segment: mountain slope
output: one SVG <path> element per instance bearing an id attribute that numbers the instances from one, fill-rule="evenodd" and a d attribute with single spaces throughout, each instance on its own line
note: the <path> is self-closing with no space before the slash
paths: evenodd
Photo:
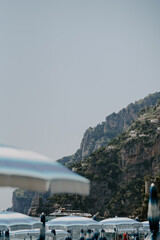
<path id="1" fill-rule="evenodd" d="M 146 218 L 146 211 L 144 201 L 145 192 L 144 191 L 145 179 L 152 176 L 154 182 L 160 175 L 160 100 L 156 107 L 152 107 L 144 109 L 138 119 L 125 131 L 112 140 L 107 147 L 103 147 L 90 155 L 90 157 L 80 162 L 71 164 L 75 171 L 84 176 L 89 178 L 92 182 L 91 189 L 91 193 L 88 199 L 86 197 L 86 204 L 88 207 L 89 211 L 93 213 L 98 211 L 108 217 L 118 215 L 120 216 L 137 215 L 142 218 Z M 89 199 L 92 199 L 93 204 L 90 208 Z"/>
<path id="2" fill-rule="evenodd" d="M 99 211 L 101 216 L 116 216 L 114 215 L 125 216 L 132 215 L 145 217 L 146 211 L 146 201 L 144 204 L 144 179 L 150 174 L 155 178 L 160 175 L 160 134 L 159 130 L 160 124 L 160 99 L 156 105 L 155 100 L 160 93 L 156 93 L 146 98 L 152 106 L 154 102 L 155 104 L 153 107 L 145 107 L 140 110 L 139 114 L 136 112 L 136 119 L 128 128 L 110 141 L 108 141 L 108 146 L 106 145 L 91 153 L 89 157 L 87 157 L 80 161 L 70 161 L 69 165 L 73 170 L 90 179 L 91 181 L 91 191 L 89 197 L 82 197 L 75 195 L 55 195 L 49 198 L 48 195 L 39 197 L 38 204 L 36 201 L 32 201 L 28 209 L 30 208 L 29 213 L 39 215 L 42 209 L 47 213 L 53 212 L 58 204 L 63 205 L 61 206 L 68 205 L 73 209 L 80 209 L 84 211 L 88 211 L 92 214 Z M 23 212 L 20 199 L 16 200 L 16 194 L 14 194 L 14 203 L 12 209 L 14 211 L 16 205 L 16 211 L 18 211 L 17 201 L 20 204 L 19 208 Z M 118 128 L 118 119 L 113 128 L 114 129 Z M 123 120 L 123 124 L 120 124 L 121 130 L 125 125 Z M 138 103 L 136 104 L 142 104 L 143 100 L 142 100 Z M 123 112 L 129 112 L 131 111 L 123 110 Z M 27 197 L 27 193 L 25 193 L 25 200 Z M 20 193 L 18 193 L 19 198 Z"/>
<path id="3" fill-rule="evenodd" d="M 154 106 L 159 98 L 160 98 L 160 92 L 157 92 L 149 95 L 143 99 L 140 100 L 130 104 L 128 106 L 117 113 L 112 113 L 111 115 L 107 116 L 105 121 L 93 128 L 88 128 L 84 134 L 80 147 L 76 152 L 76 153 L 71 156 L 65 157 L 61 159 L 57 160 L 64 164 L 66 164 L 69 166 L 70 162 L 73 162 L 80 161 L 87 157 L 93 152 L 103 146 L 106 146 L 110 140 L 117 136 L 120 133 L 129 127 L 133 121 L 137 119 L 138 117 L 137 115 L 139 111 L 145 107 L 147 107 Z"/>

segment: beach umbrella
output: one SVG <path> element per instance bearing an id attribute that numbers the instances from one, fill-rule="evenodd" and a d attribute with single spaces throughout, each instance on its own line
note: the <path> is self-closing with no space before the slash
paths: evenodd
<path id="1" fill-rule="evenodd" d="M 49 190 L 53 193 L 68 193 L 85 194 L 89 194 L 89 180 L 73 172 L 67 168 L 56 161 L 53 161 L 47 157 L 31 151 L 28 151 L 13 147 L 1 145 L 0 148 L 0 186 L 6 186 L 22 188 L 22 189 L 27 190 L 39 192 L 44 192 Z"/>
<path id="2" fill-rule="evenodd" d="M 56 229 L 73 230 L 82 230 L 80 229 L 87 230 L 89 228 L 101 228 L 101 224 L 98 222 L 90 218 L 83 217 L 79 216 L 70 215 L 70 216 L 61 217 L 57 218 L 51 220 L 46 223 L 46 227 L 49 229 Z"/>
<path id="3" fill-rule="evenodd" d="M 39 237 L 39 229 L 30 229 L 32 230 L 27 230 L 11 231 L 10 234 L 11 238 L 26 238 L 37 237 L 35 238 Z M 61 238 L 65 239 L 68 235 L 67 231 L 61 230 L 55 230 L 56 234 L 56 235 L 58 239 Z M 55 235 L 50 231 L 52 230 L 46 230 L 46 237 L 52 237 Z"/>
<path id="4" fill-rule="evenodd" d="M 144 221 L 140 223 L 144 224 L 142 225 L 144 226 L 139 229 L 141 232 L 148 233 L 150 232 L 150 228 L 149 221 Z M 159 225 L 160 227 L 160 222 Z"/>
<path id="5" fill-rule="evenodd" d="M 15 212 L 3 211 L 4 212 L 0 212 L 0 230 L 3 231 L 12 230 L 29 229 L 36 228 L 40 228 L 41 226 L 41 222 L 37 220 L 32 217 L 27 216 L 27 215 Z"/>
<path id="6" fill-rule="evenodd" d="M 115 218 L 111 218 L 105 219 L 101 221 L 100 222 L 105 229 L 111 231 L 111 230 L 115 230 L 121 232 L 127 232 L 125 231 L 131 232 L 135 230 L 135 228 L 139 228 L 143 226 L 142 223 L 139 222 L 130 218 L 124 217 L 113 217 Z"/>

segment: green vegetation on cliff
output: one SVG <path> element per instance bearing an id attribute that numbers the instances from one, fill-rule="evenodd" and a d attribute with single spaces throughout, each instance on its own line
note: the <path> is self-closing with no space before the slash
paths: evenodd
<path id="1" fill-rule="evenodd" d="M 144 99 L 139 101 L 134 104 L 130 104 L 126 109 L 122 109 L 118 114 L 113 114 L 107 117 L 106 121 L 94 128 L 89 128 L 84 135 L 80 149 L 73 156 L 64 158 L 64 162 L 71 161 L 68 165 L 72 170 L 90 179 L 91 181 L 91 189 L 89 197 L 83 197 L 76 195 L 71 195 L 65 194 L 55 195 L 47 199 L 47 197 L 43 197 L 43 202 L 42 206 L 46 213 L 51 213 L 59 206 L 70 206 L 71 209 L 87 211 L 94 215 L 98 211 L 101 216 L 110 217 L 117 215 L 120 216 L 138 216 L 142 219 L 146 219 L 147 210 L 148 196 L 145 192 L 145 180 L 150 175 L 156 183 L 160 177 L 160 171 L 159 167 L 160 163 L 160 100 L 157 101 L 158 97 L 160 98 L 160 92 L 147 97 Z M 40 207 L 36 209 L 42 209 Z"/>
<path id="2" fill-rule="evenodd" d="M 160 172 L 159 168 L 160 160 L 160 107 L 158 103 L 156 106 L 146 108 L 139 113 L 139 118 L 131 124 L 132 125 L 123 132 L 109 142 L 108 146 L 102 147 L 93 153 L 87 158 L 80 162 L 71 163 L 70 167 L 76 172 L 88 178 L 92 181 L 91 190 L 91 194 L 89 198 L 83 199 L 87 206 L 90 199 L 94 200 L 93 208 L 90 208 L 90 212 L 93 213 L 98 211 L 107 216 L 124 216 L 129 215 L 134 216 L 138 216 L 142 219 L 146 219 L 147 215 L 147 199 L 144 188 L 145 180 L 145 176 L 151 175 L 157 179 L 156 176 L 160 176 Z M 103 187 L 105 182 L 105 188 Z"/>
<path id="3" fill-rule="evenodd" d="M 58 161 L 69 166 L 71 162 L 81 161 L 87 157 L 93 152 L 100 148 L 100 147 L 107 146 L 111 139 L 115 138 L 117 135 L 121 133 L 129 127 L 138 117 L 139 112 L 148 111 L 149 108 L 156 105 L 157 100 L 160 99 L 160 92 L 157 92 L 149 95 L 143 99 L 140 100 L 130 104 L 125 108 L 124 108 L 117 113 L 113 113 L 110 115 L 106 117 L 105 121 L 99 124 L 95 127 L 89 127 L 84 134 L 80 147 L 76 152 L 76 153 L 71 156 L 60 159 Z"/>

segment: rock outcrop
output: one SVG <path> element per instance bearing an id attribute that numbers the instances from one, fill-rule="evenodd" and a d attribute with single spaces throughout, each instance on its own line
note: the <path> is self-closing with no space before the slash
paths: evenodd
<path id="1" fill-rule="evenodd" d="M 90 198 L 94 200 L 94 205 L 89 208 L 90 212 L 98 211 L 103 215 L 105 211 L 107 217 L 118 215 L 120 216 L 137 215 L 143 218 L 147 217 L 146 204 L 144 204 L 145 198 L 144 199 L 145 193 L 144 189 L 145 185 L 145 178 L 149 178 L 151 180 L 156 182 L 160 175 L 160 106 L 147 108 L 141 116 L 125 131 L 112 140 L 107 147 L 104 147 L 91 154 L 89 158 L 85 159 L 79 163 L 75 163 L 71 166 L 79 173 L 87 177 L 92 181 Z M 158 189 L 160 193 L 160 188 L 158 184 Z M 86 204 L 90 200 L 86 199 Z"/>
<path id="2" fill-rule="evenodd" d="M 156 101 L 160 98 L 160 93 L 156 93 L 145 98 L 139 101 L 134 104 L 130 104 L 126 109 L 122 109 L 118 114 L 114 113 L 107 117 L 105 122 L 96 126 L 95 128 L 89 128 L 85 133 L 80 148 L 75 155 L 65 158 L 65 162 L 69 162 L 68 166 L 78 173 L 90 179 L 91 181 L 91 191 L 89 197 L 70 196 L 62 195 L 49 197 L 49 195 L 41 196 L 41 201 L 35 200 L 36 198 L 32 201 L 34 195 L 28 192 L 19 192 L 13 195 L 13 205 L 12 209 L 24 213 L 30 213 L 30 215 L 40 215 L 42 208 L 47 213 L 54 210 L 54 206 L 59 205 L 70 204 L 71 209 L 80 209 L 94 214 L 100 211 L 100 215 L 108 217 L 117 215 L 122 216 L 127 216 L 131 215 L 138 216 L 145 219 L 147 200 L 144 198 L 145 194 L 144 188 L 145 178 L 153 178 L 152 181 L 156 181 L 158 175 L 160 177 L 160 99 L 156 105 Z"/>
<path id="3" fill-rule="evenodd" d="M 33 199 L 35 195 L 35 193 L 33 192 L 26 191 L 18 189 L 17 189 L 13 192 L 12 201 L 12 208 L 9 210 L 16 212 L 25 213 L 23 214 L 28 214 L 28 211 L 31 205 Z"/>
<path id="4" fill-rule="evenodd" d="M 84 134 L 84 135 L 81 142 L 80 147 L 76 152 L 76 153 L 71 156 L 65 157 L 61 159 L 57 160 L 64 164 L 66 164 L 69 166 L 71 162 L 80 161 L 84 159 L 90 155 L 93 152 L 101 147 L 106 146 L 111 139 L 112 139 L 129 127 L 132 123 L 134 121 L 138 118 L 138 112 L 142 109 L 146 107 L 155 106 L 155 105 L 157 101 L 160 97 L 160 92 L 156 92 L 158 93 L 151 94 L 144 98 L 134 103 L 129 104 L 128 106 L 117 113 L 112 113 L 111 115 L 107 116 L 105 121 L 93 128 L 89 127 Z"/>

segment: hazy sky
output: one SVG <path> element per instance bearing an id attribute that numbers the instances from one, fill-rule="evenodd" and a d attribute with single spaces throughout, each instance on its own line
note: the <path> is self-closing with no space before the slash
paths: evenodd
<path id="1" fill-rule="evenodd" d="M 0 143 L 12 145 L 35 151 L 55 159 L 72 154 L 78 149 L 85 130 L 89 127 L 93 127 L 105 120 L 105 117 L 113 112 L 117 112 L 130 103 L 140 99 L 149 94 L 160 90 L 160 0 L 56 0 L 33 0 L 0 0 L 0 121 Z M 11 190 L 1 188 L 0 209 L 11 206 Z"/>

